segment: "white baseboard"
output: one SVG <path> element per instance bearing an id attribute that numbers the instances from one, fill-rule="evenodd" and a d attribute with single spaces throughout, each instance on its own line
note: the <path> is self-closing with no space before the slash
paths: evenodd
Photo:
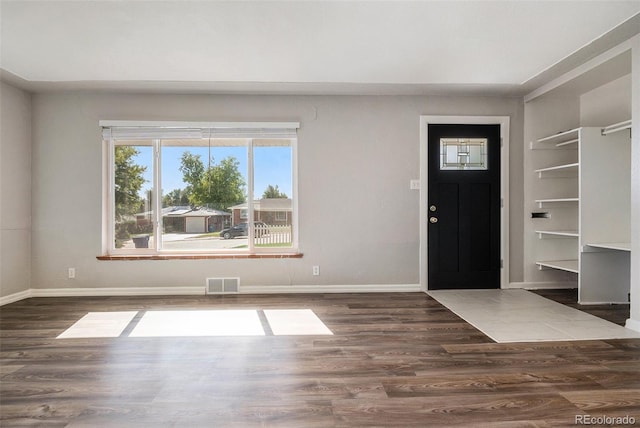
<path id="1" fill-rule="evenodd" d="M 539 289 L 574 289 L 578 286 L 576 282 L 511 282 L 503 289 L 528 289 L 532 290 Z"/>
<path id="2" fill-rule="evenodd" d="M 629 305 L 629 302 L 603 301 L 579 301 L 578 303 L 581 305 L 586 305 L 584 306 L 593 305 Z"/>
<path id="3" fill-rule="evenodd" d="M 294 294 L 315 293 L 365 293 L 388 292 L 419 292 L 423 291 L 420 284 L 364 284 L 360 285 L 286 285 L 280 286 L 276 285 L 268 286 L 241 286 L 241 294 L 283 294 L 290 293 Z"/>
<path id="4" fill-rule="evenodd" d="M 15 293 L 2 297 L 0 297 L 0 306 L 1 306 L 19 301 L 27 298 L 32 297 L 31 290 L 32 289 L 30 289 Z"/>
<path id="5" fill-rule="evenodd" d="M 200 287 L 147 287 L 115 288 L 80 288 L 36 289 L 31 289 L 31 297 L 78 297 L 109 296 L 138 296 L 187 295 L 204 295 L 204 286 Z"/>
<path id="6" fill-rule="evenodd" d="M 640 321 L 632 319 L 627 319 L 626 322 L 625 327 L 632 330 L 639 332 L 640 332 Z"/>
<path id="7" fill-rule="evenodd" d="M 0 298 L 0 306 L 33 297 L 83 297 L 106 296 L 148 296 L 181 295 L 205 295 L 205 286 L 200 287 L 152 287 L 110 288 L 66 288 L 44 289 L 31 289 Z M 366 285 L 283 285 L 261 286 L 241 286 L 240 290 L 241 294 L 278 294 L 327 293 L 362 293 L 385 292 L 418 292 L 422 291 L 420 284 L 368 284 Z"/>

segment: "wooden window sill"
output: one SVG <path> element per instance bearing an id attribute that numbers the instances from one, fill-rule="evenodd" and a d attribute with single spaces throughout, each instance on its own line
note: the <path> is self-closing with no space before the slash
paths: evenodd
<path id="1" fill-rule="evenodd" d="M 103 261 L 131 261 L 154 260 L 201 260 L 224 259 L 274 259 L 297 258 L 303 258 L 303 253 L 261 253 L 259 254 L 163 254 L 127 255 L 111 255 L 97 256 L 96 259 Z"/>

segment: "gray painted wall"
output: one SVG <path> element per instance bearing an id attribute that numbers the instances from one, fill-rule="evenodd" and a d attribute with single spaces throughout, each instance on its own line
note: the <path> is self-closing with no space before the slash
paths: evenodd
<path id="1" fill-rule="evenodd" d="M 120 94 L 76 92 L 34 94 L 33 103 L 33 255 L 32 288 L 203 286 L 205 277 L 240 276 L 243 285 L 360 285 L 419 284 L 419 191 L 409 190 L 409 180 L 419 178 L 419 118 L 420 114 L 441 115 L 503 115 L 511 117 L 510 177 L 511 249 L 510 266 L 512 281 L 522 281 L 523 175 L 523 104 L 521 99 L 492 97 L 382 96 L 284 96 Z M 214 121 L 301 121 L 298 137 L 300 250 L 304 253 L 303 259 L 130 261 L 97 261 L 101 249 L 102 191 L 102 144 L 98 123 L 100 119 Z M 76 267 L 76 279 L 67 279 L 67 267 Z M 312 276 L 312 265 L 320 265 L 321 276 Z"/>
<path id="2" fill-rule="evenodd" d="M 639 121 L 640 119 L 640 36 L 636 36 L 633 47 L 632 54 L 632 84 L 631 88 L 632 98 L 632 113 L 633 127 L 632 131 L 631 166 L 631 236 L 632 250 L 631 252 L 634 256 L 630 258 L 631 265 L 630 268 L 631 281 L 630 292 L 631 293 L 630 318 L 627 322 L 627 326 L 640 332 L 640 257 L 637 256 L 640 254 L 640 131 Z"/>
<path id="3" fill-rule="evenodd" d="M 31 95 L 4 82 L 0 82 L 0 222 L 0 298 L 5 296 L 29 290 L 31 282 Z"/>

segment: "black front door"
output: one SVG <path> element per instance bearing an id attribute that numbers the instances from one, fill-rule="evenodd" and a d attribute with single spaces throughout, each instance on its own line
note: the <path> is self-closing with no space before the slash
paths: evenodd
<path id="1" fill-rule="evenodd" d="M 500 125 L 477 125 L 429 124 L 428 132 L 428 290 L 500 288 Z"/>

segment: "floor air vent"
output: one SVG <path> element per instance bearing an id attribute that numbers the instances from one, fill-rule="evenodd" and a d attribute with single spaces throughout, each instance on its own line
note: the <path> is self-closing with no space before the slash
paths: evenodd
<path id="1" fill-rule="evenodd" d="M 239 293 L 240 278 L 207 278 L 206 283 L 206 294 L 220 294 Z"/>

